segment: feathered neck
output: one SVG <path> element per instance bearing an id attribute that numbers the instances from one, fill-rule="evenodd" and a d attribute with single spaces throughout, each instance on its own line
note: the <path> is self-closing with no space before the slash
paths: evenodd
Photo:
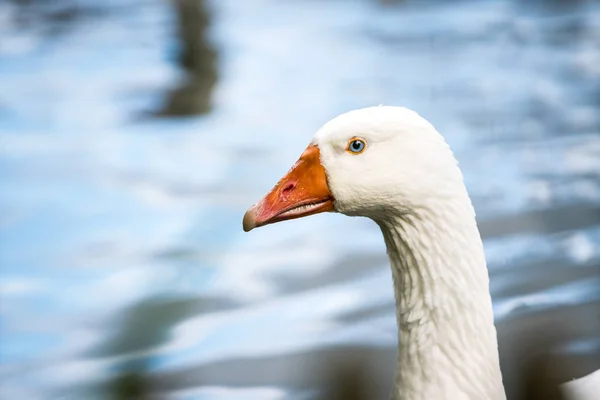
<path id="1" fill-rule="evenodd" d="M 398 362 L 392 398 L 396 400 L 421 399 L 435 400 L 482 399 L 496 400 L 505 399 L 500 368 L 487 269 L 481 240 L 470 201 L 465 191 L 461 195 L 450 199 L 433 200 L 425 207 L 412 209 L 410 213 L 403 213 L 377 221 L 383 233 L 392 269 L 399 334 Z"/>

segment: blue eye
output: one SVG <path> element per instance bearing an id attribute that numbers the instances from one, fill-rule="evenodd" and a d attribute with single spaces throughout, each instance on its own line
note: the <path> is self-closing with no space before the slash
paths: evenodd
<path id="1" fill-rule="evenodd" d="M 352 138 L 348 143 L 346 150 L 349 152 L 353 154 L 359 154 L 363 152 L 366 146 L 366 142 L 362 139 L 356 138 Z"/>

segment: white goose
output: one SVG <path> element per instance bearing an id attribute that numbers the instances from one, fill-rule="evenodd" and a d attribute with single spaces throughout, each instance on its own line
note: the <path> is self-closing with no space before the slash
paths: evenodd
<path id="1" fill-rule="evenodd" d="M 473 208 L 456 161 L 447 143 L 431 124 L 411 110 L 399 107 L 379 106 L 352 111 L 336 117 L 321 128 L 295 165 L 260 202 L 251 207 L 243 218 L 244 231 L 272 223 L 333 210 L 347 215 L 369 217 L 379 225 L 384 237 L 391 266 L 395 293 L 399 345 L 393 399 L 501 400 L 506 398 L 501 375 L 486 262 Z M 600 373 L 587 377 L 584 385 L 574 381 L 565 388 L 573 394 L 572 398 L 585 400 L 600 399 Z M 583 390 L 577 398 L 577 389 Z"/>

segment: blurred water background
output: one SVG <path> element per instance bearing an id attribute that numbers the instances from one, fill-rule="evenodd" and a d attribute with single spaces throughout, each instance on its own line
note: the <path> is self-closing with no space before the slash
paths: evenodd
<path id="1" fill-rule="evenodd" d="M 298 0 L 134 0 L 98 2 L 90 0 L 4 0 L 0 5 L 0 399 L 385 399 L 392 384 L 396 339 L 391 277 L 380 232 L 370 220 L 327 214 L 242 233 L 241 219 L 247 207 L 260 198 L 295 161 L 319 126 L 335 115 L 355 108 L 380 104 L 409 106 L 428 118 L 447 138 L 460 162 L 476 208 L 488 259 L 505 384 L 511 399 L 552 399 L 555 384 L 600 369 L 600 3 L 587 1 L 472 0 L 468 1 Z"/>

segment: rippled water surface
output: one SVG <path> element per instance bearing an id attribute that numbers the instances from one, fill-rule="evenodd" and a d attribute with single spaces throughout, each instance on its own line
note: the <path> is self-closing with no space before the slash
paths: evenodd
<path id="1" fill-rule="evenodd" d="M 460 163 L 477 212 L 488 259 L 505 383 L 513 399 L 535 393 L 543 398 L 547 386 L 600 368 L 600 7 L 595 2 L 525 1 L 482 1 L 434 2 L 269 0 L 201 2 L 178 19 L 175 5 L 186 1 L 129 0 L 118 5 L 78 2 L 75 9 L 47 6 L 37 13 L 10 2 L 0 4 L 0 398 L 9 399 L 122 397 L 117 393 L 151 393 L 158 398 L 205 399 L 357 398 L 347 393 L 362 393 L 369 399 L 388 395 L 393 371 L 396 337 L 391 277 L 380 232 L 370 220 L 327 214 L 242 233 L 242 214 L 288 170 L 321 124 L 344 110 L 383 103 L 409 106 L 431 121 L 446 137 Z M 199 39 L 192 55 L 180 56 L 185 34 Z"/>

